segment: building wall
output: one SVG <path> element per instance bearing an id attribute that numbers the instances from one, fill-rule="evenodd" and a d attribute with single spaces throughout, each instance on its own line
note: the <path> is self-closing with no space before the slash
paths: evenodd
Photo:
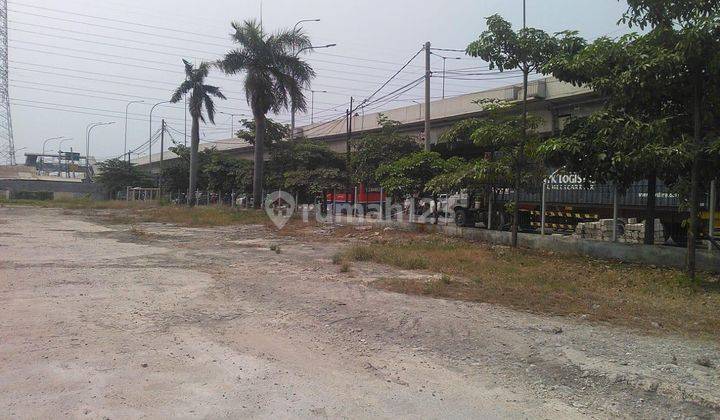
<path id="1" fill-rule="evenodd" d="M 80 198 L 88 196 L 94 199 L 101 200 L 106 199 L 107 196 L 103 188 L 99 184 L 58 181 L 27 180 L 5 179 L 0 179 L 0 191 L 5 191 L 10 195 L 16 192 L 52 192 L 55 199 Z"/>

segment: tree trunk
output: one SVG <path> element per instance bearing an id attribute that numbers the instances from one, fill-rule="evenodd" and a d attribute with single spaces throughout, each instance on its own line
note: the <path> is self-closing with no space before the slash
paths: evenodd
<path id="1" fill-rule="evenodd" d="M 644 236 L 644 244 L 649 245 L 654 245 L 655 229 L 655 217 L 656 203 L 657 181 L 657 175 L 653 172 L 648 178 L 648 184 L 645 227 Z"/>
<path id="2" fill-rule="evenodd" d="M 253 205 L 255 209 L 260 209 L 262 204 L 262 199 L 264 172 L 264 145 L 266 130 L 266 119 L 265 115 L 257 112 L 255 112 L 254 117 L 256 129 L 254 151 L 254 166 L 253 189 Z"/>
<path id="3" fill-rule="evenodd" d="M 513 215 L 511 244 L 513 248 L 518 248 L 519 202 L 520 182 L 524 161 L 524 149 L 527 139 L 527 116 L 528 112 L 527 107 L 528 83 L 529 71 L 523 70 L 523 95 L 522 118 L 522 130 L 517 159 L 517 165 L 514 185 L 515 191 Z"/>
<path id="4" fill-rule="evenodd" d="M 190 163 L 189 186 L 187 200 L 189 206 L 194 205 L 194 197 L 197 186 L 198 164 L 199 134 L 199 118 L 193 115 L 192 119 L 191 140 Z"/>
<path id="5" fill-rule="evenodd" d="M 688 236 L 686 270 L 689 277 L 694 279 L 696 275 L 696 237 L 698 230 L 699 185 L 700 159 L 699 152 L 702 139 L 702 119 L 701 115 L 702 97 L 702 84 L 699 73 L 696 77 L 694 85 L 694 101 L 693 120 L 694 130 L 692 153 L 691 186 L 690 199 L 690 220 Z"/>

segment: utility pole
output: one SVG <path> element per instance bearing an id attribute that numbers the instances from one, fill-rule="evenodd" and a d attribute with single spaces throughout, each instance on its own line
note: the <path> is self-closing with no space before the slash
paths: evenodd
<path id="1" fill-rule="evenodd" d="M 163 170 L 164 156 L 164 135 L 166 126 L 165 119 L 162 119 L 161 130 L 160 154 L 159 168 L 158 183 L 159 194 L 162 195 Z"/>
<path id="2" fill-rule="evenodd" d="M 352 122 L 354 110 L 353 107 L 354 99 L 355 98 L 351 97 L 350 102 L 350 107 L 347 113 L 347 129 L 346 152 L 346 165 L 349 173 L 350 164 L 351 150 L 352 128 Z M 345 197 L 347 202 L 350 202 L 347 199 L 351 189 L 351 181 L 348 175 L 348 181 L 346 193 Z M 353 197 L 353 206 L 354 204 L 355 197 Z"/>
<path id="3" fill-rule="evenodd" d="M 431 87 L 430 83 L 431 73 L 430 63 L 431 49 L 431 43 L 428 41 L 425 45 L 425 65 L 426 69 L 425 76 L 425 108 L 424 147 L 426 151 L 430 151 L 430 130 L 431 126 L 430 119 L 430 103 Z"/>

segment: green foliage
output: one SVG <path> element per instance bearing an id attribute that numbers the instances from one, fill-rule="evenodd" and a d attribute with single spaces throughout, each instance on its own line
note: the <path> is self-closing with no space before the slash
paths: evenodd
<path id="1" fill-rule="evenodd" d="M 212 191 L 227 192 L 231 191 L 242 192 L 247 192 L 251 191 L 252 185 L 252 175 L 253 165 L 251 161 L 235 158 L 212 150 L 209 161 L 200 169 L 207 180 L 207 189 Z"/>
<path id="2" fill-rule="evenodd" d="M 516 112 L 517 106 L 506 102 L 491 100 L 477 102 L 485 112 L 485 116 L 460 121 L 440 136 L 440 143 L 470 145 L 483 156 L 467 161 L 457 158 L 448 160 L 446 171 L 428 183 L 429 190 L 439 192 L 457 191 L 467 188 L 475 190 L 485 188 L 513 187 L 516 181 L 524 188 L 532 188 L 537 186 L 542 178 L 544 170 L 538 157 L 537 148 L 541 141 L 535 131 L 541 120 L 534 116 L 528 116 L 524 126 L 522 116 Z M 521 142 L 525 127 L 529 128 L 525 135 L 525 142 Z"/>
<path id="3" fill-rule="evenodd" d="M 245 193 L 251 191 L 252 181 L 252 162 L 230 156 L 218 151 L 214 148 L 201 150 L 198 154 L 198 170 L 199 174 L 197 188 L 201 190 L 208 190 L 220 192 L 236 191 L 238 193 Z M 163 168 L 163 182 L 167 191 L 185 193 L 188 189 L 188 180 L 190 153 L 190 149 L 182 145 L 176 145 L 169 150 L 180 157 L 173 160 Z"/>
<path id="4" fill-rule="evenodd" d="M 405 156 L 420 150 L 421 148 L 416 138 L 399 133 L 399 122 L 390 120 L 382 114 L 377 118 L 382 131 L 376 133 L 372 133 L 351 141 L 350 174 L 353 182 L 369 185 L 375 185 L 379 182 L 376 176 L 376 171 L 381 165 L 393 162 Z"/>
<path id="5" fill-rule="evenodd" d="M 331 150 L 327 144 L 318 140 L 298 139 L 294 141 L 280 141 L 271 151 L 271 156 L 266 173 L 265 183 L 268 189 L 283 189 L 297 193 L 301 200 L 311 200 L 324 191 L 342 188 L 347 184 L 347 176 L 345 168 L 345 161 L 341 155 Z"/>
<path id="6" fill-rule="evenodd" d="M 210 122 L 214 124 L 215 108 L 213 97 L 222 99 L 226 99 L 218 87 L 205 84 L 205 80 L 209 74 L 210 64 L 203 62 L 196 68 L 188 60 L 183 60 L 185 70 L 186 80 L 176 89 L 171 98 L 171 103 L 176 103 L 183 99 L 184 96 L 189 93 L 188 102 L 188 108 L 191 116 L 205 122 L 205 115 L 203 112 L 203 107 L 206 112 Z"/>
<path id="7" fill-rule="evenodd" d="M 256 20 L 250 20 L 243 23 L 232 22 L 234 33 L 231 38 L 240 47 L 227 53 L 217 64 L 228 75 L 245 73 L 244 87 L 247 101 L 252 109 L 255 126 L 259 128 L 267 127 L 267 114 L 271 111 L 276 114 L 289 107 L 302 112 L 307 109 L 307 99 L 304 91 L 310 88 L 310 82 L 315 76 L 315 72 L 309 64 L 300 58 L 298 53 L 303 50 L 310 50 L 312 44 L 308 36 L 300 30 L 286 30 L 268 34 Z M 254 162 L 256 175 L 254 179 L 253 194 L 255 205 L 260 206 L 264 177 L 264 163 L 263 159 L 266 133 L 266 129 L 256 129 L 254 145 L 257 151 Z"/>
<path id="8" fill-rule="evenodd" d="M 626 113 L 618 112 L 610 107 L 586 117 L 571 120 L 560 135 L 544 142 L 539 148 L 539 152 L 552 167 L 565 167 L 566 171 L 579 174 L 586 182 L 613 183 L 621 190 L 625 190 L 635 181 L 646 179 L 652 174 L 658 175 L 665 179 L 682 168 L 682 163 L 688 160 L 687 150 L 680 144 L 663 144 L 662 140 L 666 129 L 664 120 L 645 122 Z"/>
<path id="9" fill-rule="evenodd" d="M 551 36 L 541 30 L 533 28 L 527 28 L 514 31 L 511 24 L 500 16 L 496 14 L 485 19 L 488 29 L 481 34 L 479 39 L 470 44 L 466 50 L 467 54 L 475 57 L 479 57 L 488 62 L 491 70 L 496 68 L 500 71 L 519 69 L 527 73 L 537 71 L 558 48 L 557 41 Z"/>
<path id="10" fill-rule="evenodd" d="M 135 166 L 122 159 L 111 159 L 98 163 L 98 169 L 99 173 L 95 178 L 96 182 L 103 185 L 109 196 L 114 198 L 118 191 L 125 191 L 127 187 L 153 187 L 153 182 L 147 173 L 142 171 Z"/>
<path id="11" fill-rule="evenodd" d="M 399 197 L 421 193 L 425 191 L 426 184 L 439 175 L 443 174 L 447 170 L 448 166 L 447 162 L 443 159 L 439 153 L 435 152 L 420 151 L 404 157 L 394 162 L 381 165 L 376 172 L 376 179 L 380 180 L 380 185 L 389 193 Z"/>
<path id="12" fill-rule="evenodd" d="M 270 148 L 274 145 L 288 138 L 290 134 L 290 128 L 288 125 L 279 123 L 269 118 L 266 121 L 265 139 L 266 145 Z M 240 121 L 244 128 L 237 131 L 236 136 L 241 139 L 246 141 L 251 144 L 255 145 L 256 129 L 255 121 L 244 119 Z"/>

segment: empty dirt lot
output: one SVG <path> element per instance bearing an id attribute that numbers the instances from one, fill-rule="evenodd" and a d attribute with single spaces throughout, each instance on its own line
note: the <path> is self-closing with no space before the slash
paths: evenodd
<path id="1" fill-rule="evenodd" d="M 649 336 L 627 329 L 589 323 L 580 319 L 545 317 L 489 305 L 394 294 L 366 286 L 378 278 L 429 275 L 368 264 L 355 264 L 347 274 L 331 263 L 332 256 L 348 243 L 327 237 L 305 242 L 275 235 L 264 227 L 255 225 L 194 229 L 159 224 L 109 225 L 80 214 L 54 209 L 1 207 L 0 218 L 0 418 L 150 418 L 327 417 L 484 418 L 689 417 L 712 418 L 720 416 L 719 350 L 717 343 L 672 336 Z"/>

